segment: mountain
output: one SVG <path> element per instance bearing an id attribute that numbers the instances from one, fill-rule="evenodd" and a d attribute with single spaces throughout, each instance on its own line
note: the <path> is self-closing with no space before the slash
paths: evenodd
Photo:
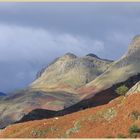
<path id="1" fill-rule="evenodd" d="M 140 129 L 139 131 L 140 125 L 140 94 L 133 94 L 130 96 L 121 96 L 104 105 L 83 110 L 67 115 L 59 117 L 55 117 L 50 119 L 46 119 L 27 122 L 11 125 L 7 127 L 0 132 L 0 137 L 3 138 L 136 138 L 134 137 L 140 138 Z"/>
<path id="2" fill-rule="evenodd" d="M 82 86 L 91 81 L 104 72 L 109 67 L 112 62 L 113 61 L 105 60 L 101 59 L 95 55 L 88 55 L 84 57 L 78 57 L 73 54 L 69 53 L 68 53 L 63 56 L 53 61 L 47 68 L 43 68 L 37 75 L 37 79 L 29 86 L 29 88 L 35 90 L 52 91 L 57 90 L 61 91 L 61 90 L 69 92 L 74 92 L 74 88 L 75 89 Z"/>
<path id="3" fill-rule="evenodd" d="M 78 95 L 72 93 L 61 91 L 54 92 L 50 92 L 36 91 L 23 90 L 21 91 L 7 96 L 0 100 L 0 128 L 2 128 L 14 122 L 18 121 L 24 117 L 22 116 L 24 116 L 33 110 L 40 108 L 40 109 L 51 110 L 61 110 L 78 102 L 79 102 L 79 98 Z"/>
<path id="4" fill-rule="evenodd" d="M 0 98 L 2 96 L 6 96 L 6 94 L 2 92 L 0 92 Z"/>
<path id="5" fill-rule="evenodd" d="M 94 58 L 100 59 L 97 55 L 90 53 L 85 56 L 95 57 Z"/>
<path id="6" fill-rule="evenodd" d="M 136 76 L 134 75 L 139 75 L 140 71 L 140 35 L 138 35 L 134 37 L 128 48 L 128 51 L 118 60 L 112 63 L 110 67 L 102 74 L 95 79 L 85 85 L 86 86 L 81 87 L 77 90 L 78 92 L 83 94 L 83 99 L 86 98 L 90 98 L 94 96 L 94 95 L 112 87 L 112 86 L 125 81 L 131 77 Z M 137 79 L 135 78 L 136 81 L 132 81 L 133 85 L 134 84 L 140 80 L 139 77 Z"/>
<path id="7" fill-rule="evenodd" d="M 58 111 L 60 110 L 62 114 L 58 114 L 58 116 L 64 115 L 90 107 L 94 107 L 108 103 L 119 96 L 116 92 L 117 88 L 125 84 L 129 88 L 130 88 L 137 83 L 140 79 L 140 35 L 136 35 L 133 39 L 128 48 L 128 51 L 118 60 L 114 62 L 108 60 L 102 59 L 97 56 L 93 54 L 88 55 L 83 57 L 78 57 L 73 54 L 69 53 L 63 56 L 56 59 L 49 65 L 38 73 L 36 80 L 31 83 L 27 88 L 20 91 L 9 96 L 4 98 L 0 103 L 1 116 L 0 117 L 0 128 L 4 127 L 12 123 L 22 120 L 31 120 L 28 118 L 32 118 L 34 113 L 36 114 L 42 110 L 48 114 L 50 111 L 52 115 L 56 113 L 52 111 Z M 45 118 L 43 115 L 37 114 L 41 117 Z M 35 110 L 39 108 L 41 110 Z M 51 115 L 46 116 L 46 118 Z"/>
<path id="8" fill-rule="evenodd" d="M 94 79 L 101 74 L 109 67 L 112 62 L 112 61 L 106 60 L 102 60 L 102 59 L 97 57 L 91 56 L 78 57 L 73 54 L 69 53 L 68 53 L 63 56 L 56 59 L 50 64 L 45 68 L 40 71 L 37 75 L 37 79 L 26 88 L 10 95 L 4 98 L 0 103 L 0 128 L 2 128 L 10 124 L 20 120 L 30 112 L 33 110 L 38 109 L 43 109 L 48 110 L 47 112 L 62 110 L 77 103 L 81 100 L 81 95 L 77 94 L 76 92 L 76 88 L 77 88 L 84 85 L 90 81 Z M 46 119 L 48 115 L 47 114 Z"/>

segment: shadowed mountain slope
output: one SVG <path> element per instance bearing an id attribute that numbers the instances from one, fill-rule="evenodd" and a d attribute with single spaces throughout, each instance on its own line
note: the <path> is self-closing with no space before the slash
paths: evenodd
<path id="1" fill-rule="evenodd" d="M 133 76 L 128 79 L 125 81 L 115 85 L 110 88 L 106 89 L 107 90 L 102 91 L 94 96 L 94 97 L 84 100 L 80 101 L 77 103 L 69 107 L 62 110 L 56 111 L 52 113 L 49 114 L 47 113 L 52 111 L 40 109 L 36 109 L 30 112 L 23 117 L 19 122 L 22 122 L 36 120 L 40 120 L 46 118 L 56 117 L 61 116 L 75 112 L 80 111 L 78 110 L 83 110 L 88 108 L 100 106 L 108 103 L 119 96 L 115 91 L 117 88 L 123 85 L 127 86 L 129 90 L 137 81 L 140 81 L 140 80 L 140 74 Z"/>

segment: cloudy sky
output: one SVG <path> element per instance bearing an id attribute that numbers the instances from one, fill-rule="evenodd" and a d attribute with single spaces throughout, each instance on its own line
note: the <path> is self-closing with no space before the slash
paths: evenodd
<path id="1" fill-rule="evenodd" d="M 81 56 L 91 53 L 97 54 L 100 57 L 110 59 L 118 59 L 127 49 L 127 47 L 133 36 L 140 33 L 140 3 L 0 3 L 0 91 L 6 92 L 10 92 L 24 87 L 34 80 L 36 74 L 41 68 L 45 66 L 49 63 L 55 58 L 69 52 L 75 53 L 76 55 Z"/>

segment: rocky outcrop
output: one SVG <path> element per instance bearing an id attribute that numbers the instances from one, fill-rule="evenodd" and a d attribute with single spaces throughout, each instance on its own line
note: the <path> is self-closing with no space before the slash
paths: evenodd
<path id="1" fill-rule="evenodd" d="M 127 95 L 129 95 L 139 93 L 140 95 L 140 81 L 136 83 L 126 94 Z"/>

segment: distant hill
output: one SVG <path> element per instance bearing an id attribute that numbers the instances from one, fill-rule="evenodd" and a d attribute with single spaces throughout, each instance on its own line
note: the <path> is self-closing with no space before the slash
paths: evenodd
<path id="1" fill-rule="evenodd" d="M 0 96 L 6 96 L 6 94 L 2 92 L 0 92 Z"/>

